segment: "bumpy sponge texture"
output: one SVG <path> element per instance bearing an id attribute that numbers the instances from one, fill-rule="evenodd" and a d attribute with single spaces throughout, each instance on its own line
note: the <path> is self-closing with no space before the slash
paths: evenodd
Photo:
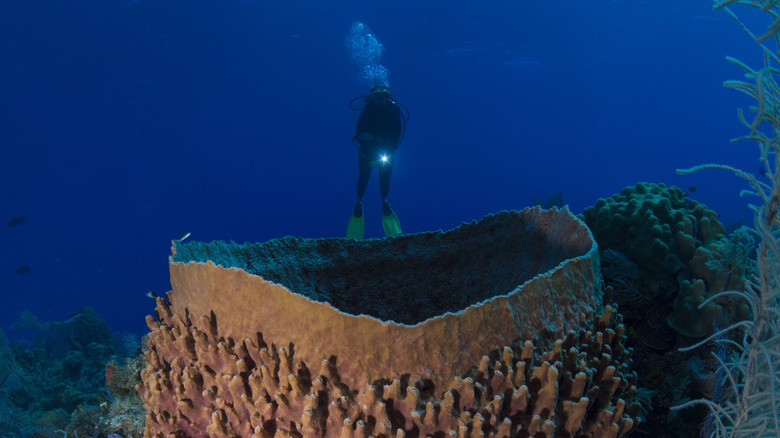
<path id="1" fill-rule="evenodd" d="M 170 305 L 159 297 L 157 311 L 160 321 L 147 318 L 151 330 L 146 369 L 141 373 L 144 384 L 138 388 L 148 412 L 146 436 L 228 437 L 319 436 L 346 437 L 392 436 L 525 437 L 621 437 L 636 425 L 641 407 L 634 401 L 636 376 L 630 370 L 630 350 L 625 347 L 622 321 L 610 306 L 593 323 L 592 329 L 572 333 L 554 343 L 552 351 L 540 353 L 529 340 L 519 349 L 506 346 L 486 354 L 462 376 L 455 377 L 442 388 L 436 388 L 428 381 L 411 382 L 406 374 L 401 379 L 379 379 L 361 390 L 343 383 L 335 358 L 324 359 L 318 364 L 297 361 L 294 343 L 283 346 L 265 342 L 261 334 L 236 344 L 214 332 L 204 332 L 173 314 Z M 207 316 L 202 326 L 213 327 Z"/>

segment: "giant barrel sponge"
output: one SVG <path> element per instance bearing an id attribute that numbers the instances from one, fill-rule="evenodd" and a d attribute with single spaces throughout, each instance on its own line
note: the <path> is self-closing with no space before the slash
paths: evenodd
<path id="1" fill-rule="evenodd" d="M 156 318 L 147 317 L 150 333 L 140 391 L 147 414 L 146 436 L 229 437 L 314 436 L 512 436 L 620 436 L 632 428 L 640 409 L 633 399 L 636 388 L 619 316 L 603 306 L 597 247 L 589 229 L 567 210 L 533 209 L 495 214 L 446 232 L 432 232 L 369 240 L 283 238 L 256 244 L 174 242 L 170 264 L 172 292 L 157 301 Z"/>

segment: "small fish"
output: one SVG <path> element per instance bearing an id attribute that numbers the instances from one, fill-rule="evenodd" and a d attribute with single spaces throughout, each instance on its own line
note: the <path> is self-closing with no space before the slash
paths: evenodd
<path id="1" fill-rule="evenodd" d="M 192 232 L 188 232 L 179 239 L 180 242 L 183 241 L 189 237 L 190 237 L 191 233 Z"/>
<path id="2" fill-rule="evenodd" d="M 9 221 L 7 221 L 6 225 L 8 226 L 12 226 L 12 227 L 20 225 L 25 221 L 25 217 L 21 216 L 15 216 Z"/>
<path id="3" fill-rule="evenodd" d="M 157 295 L 152 289 L 145 294 L 148 297 L 153 299 L 157 297 Z"/>
<path id="4" fill-rule="evenodd" d="M 697 187 L 695 186 L 691 186 L 687 189 L 691 192 L 695 192 L 697 191 Z"/>
<path id="5" fill-rule="evenodd" d="M 25 265 L 21 265 L 15 269 L 15 272 L 18 274 L 23 275 L 31 271 L 31 270 L 30 266 Z"/>

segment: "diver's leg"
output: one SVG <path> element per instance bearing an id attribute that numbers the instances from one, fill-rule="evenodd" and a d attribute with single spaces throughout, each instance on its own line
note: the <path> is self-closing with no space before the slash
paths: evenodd
<path id="1" fill-rule="evenodd" d="M 370 178 L 372 169 L 371 166 L 370 161 L 361 154 L 358 154 L 359 177 L 357 183 L 357 203 L 356 203 L 353 215 L 360 218 L 362 215 L 362 199 L 367 188 L 368 182 Z"/>
<path id="2" fill-rule="evenodd" d="M 367 188 L 368 182 L 370 178 L 372 169 L 371 166 L 370 161 L 362 155 L 358 153 L 358 157 L 359 175 L 357 185 L 357 198 L 362 199 Z"/>
<path id="3" fill-rule="evenodd" d="M 392 163 L 387 163 L 379 166 L 380 190 L 383 208 L 383 213 L 386 215 L 392 214 L 392 210 L 387 200 L 389 192 L 390 186 L 390 178 L 392 171 Z"/>
<path id="4" fill-rule="evenodd" d="M 380 182 L 380 188 L 382 199 L 382 225 L 386 236 L 394 236 L 402 233 L 401 226 L 398 218 L 387 200 L 387 197 L 389 193 L 390 177 L 392 170 L 392 163 L 387 163 L 379 166 Z"/>

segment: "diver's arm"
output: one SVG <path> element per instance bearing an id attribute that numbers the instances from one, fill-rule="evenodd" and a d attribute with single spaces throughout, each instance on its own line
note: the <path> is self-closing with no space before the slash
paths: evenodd
<path id="1" fill-rule="evenodd" d="M 367 132 L 366 124 L 367 124 L 366 118 L 367 120 L 365 109 L 363 109 L 359 115 L 355 128 L 354 139 L 360 139 L 362 134 Z"/>
<path id="2" fill-rule="evenodd" d="M 392 127 L 392 131 L 389 133 L 394 145 L 393 150 L 397 150 L 400 145 L 401 138 L 403 130 L 403 116 L 401 110 L 397 104 L 393 103 L 394 114 L 394 118 Z"/>
<path id="3" fill-rule="evenodd" d="M 376 143 L 380 142 L 382 137 L 387 137 L 384 135 L 385 129 L 383 129 L 382 116 L 381 112 L 378 112 L 376 106 L 366 106 L 361 112 L 356 127 L 355 138 L 362 142 L 360 144 L 369 143 Z"/>

